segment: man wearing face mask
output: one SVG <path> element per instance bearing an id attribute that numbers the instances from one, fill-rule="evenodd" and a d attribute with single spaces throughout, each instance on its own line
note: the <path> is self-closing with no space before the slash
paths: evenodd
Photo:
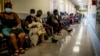
<path id="1" fill-rule="evenodd" d="M 16 13 L 12 12 L 12 4 L 10 3 L 5 3 L 4 7 L 5 11 L 0 13 L 0 18 L 2 26 L 2 32 L 5 37 L 6 35 L 8 40 L 9 39 L 13 46 L 15 50 L 14 52 L 14 56 L 18 56 L 19 53 L 24 54 L 22 53 L 26 53 L 25 52 L 23 48 L 23 46 L 25 39 L 25 34 L 22 28 L 21 27 L 21 21 Z M 18 49 L 18 47 L 16 38 L 17 38 L 18 36 L 18 38 L 20 42 L 19 41 L 20 44 L 18 45 L 20 45 Z M 16 37 L 16 35 L 17 35 L 17 36 Z"/>
<path id="2" fill-rule="evenodd" d="M 29 30 L 28 25 L 31 24 L 35 17 L 35 9 L 31 9 L 30 11 L 30 15 L 27 16 L 25 20 L 25 32 L 28 33 L 29 33 Z"/>

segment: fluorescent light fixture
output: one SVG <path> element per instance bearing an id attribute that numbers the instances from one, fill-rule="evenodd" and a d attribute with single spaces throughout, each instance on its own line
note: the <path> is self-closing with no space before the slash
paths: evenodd
<path id="1" fill-rule="evenodd" d="M 81 5 L 79 6 L 83 6 L 85 4 L 81 2 L 77 4 Z"/>
<path id="2" fill-rule="evenodd" d="M 80 50 L 79 46 L 75 46 L 73 49 L 73 52 L 78 53 Z"/>
<path id="3" fill-rule="evenodd" d="M 86 10 L 88 8 L 84 7 L 80 7 L 80 10 Z"/>

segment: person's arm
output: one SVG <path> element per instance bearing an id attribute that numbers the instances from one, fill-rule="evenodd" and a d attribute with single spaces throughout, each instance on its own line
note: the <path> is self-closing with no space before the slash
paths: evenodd
<path id="1" fill-rule="evenodd" d="M 15 17 L 17 21 L 18 25 L 17 24 L 16 28 L 20 28 L 21 26 L 21 21 L 16 13 L 14 13 L 15 15 Z"/>
<path id="2" fill-rule="evenodd" d="M 51 17 L 51 19 L 54 24 L 58 24 L 58 22 L 55 18 L 53 14 Z"/>
<path id="3" fill-rule="evenodd" d="M 25 22 L 24 23 L 26 28 L 28 28 L 28 25 L 31 23 L 28 21 L 32 20 L 30 18 L 32 17 L 28 16 L 25 18 Z"/>

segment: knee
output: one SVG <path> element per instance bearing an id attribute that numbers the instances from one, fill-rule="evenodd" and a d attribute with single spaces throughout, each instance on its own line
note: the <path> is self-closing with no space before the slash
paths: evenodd
<path id="1" fill-rule="evenodd" d="M 21 33 L 17 36 L 20 38 L 25 38 L 25 33 L 23 33 L 25 32 Z"/>
<path id="2" fill-rule="evenodd" d="M 13 33 L 12 33 L 9 35 L 10 39 L 16 38 L 16 35 Z"/>

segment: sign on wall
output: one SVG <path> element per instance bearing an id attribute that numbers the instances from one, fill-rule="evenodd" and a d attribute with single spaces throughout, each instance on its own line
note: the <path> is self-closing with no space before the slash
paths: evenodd
<path id="1" fill-rule="evenodd" d="M 96 0 L 92 0 L 92 5 L 96 5 L 97 3 L 97 1 Z"/>

